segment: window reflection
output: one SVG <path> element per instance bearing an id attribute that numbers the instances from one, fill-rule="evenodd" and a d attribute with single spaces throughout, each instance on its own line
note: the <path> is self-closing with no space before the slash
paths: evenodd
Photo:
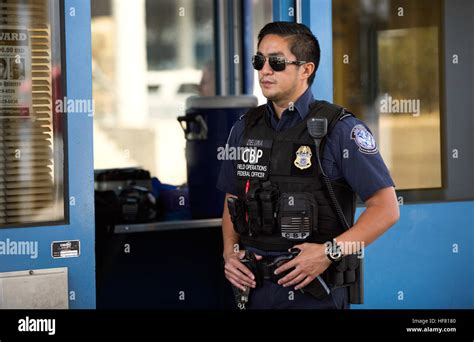
<path id="1" fill-rule="evenodd" d="M 184 114 L 186 98 L 193 95 L 215 95 L 214 81 L 213 12 L 213 1 L 173 0 L 113 0 L 105 10 L 102 0 L 92 0 L 93 81 L 94 97 L 96 101 L 94 129 L 95 139 L 95 169 L 106 168 L 140 166 L 148 170 L 163 182 L 178 185 L 186 183 L 185 138 L 176 117 Z"/>
<path id="2" fill-rule="evenodd" d="M 440 0 L 371 0 L 357 1 L 333 0 L 334 74 L 334 101 L 352 109 L 355 114 L 365 120 L 376 135 L 381 152 L 390 170 L 398 189 L 416 189 L 441 187 L 441 150 L 440 127 L 440 61 L 439 41 L 440 37 L 441 4 Z"/>
<path id="3" fill-rule="evenodd" d="M 0 12 L 2 16 L 0 42 L 0 227 L 57 222 L 65 220 L 64 183 L 64 149 L 63 138 L 64 126 L 63 119 L 65 108 L 57 105 L 57 100 L 64 104 L 62 85 L 59 6 L 59 2 L 52 0 L 39 0 L 34 3 L 5 0 L 0 3 Z"/>

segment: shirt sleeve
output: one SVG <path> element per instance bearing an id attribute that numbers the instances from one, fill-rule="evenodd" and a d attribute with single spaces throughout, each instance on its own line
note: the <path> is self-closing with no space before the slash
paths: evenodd
<path id="1" fill-rule="evenodd" d="M 236 160 L 230 160 L 223 158 L 221 168 L 216 185 L 217 189 L 225 193 L 228 193 L 233 195 L 237 195 L 236 172 Z M 223 148 L 236 148 L 240 146 L 244 128 L 244 118 L 235 123 L 230 132 L 226 144 Z M 218 153 L 218 158 L 222 160 L 222 157 L 225 157 L 225 153 Z"/>
<path id="2" fill-rule="evenodd" d="M 328 137 L 326 147 L 329 151 L 326 163 L 330 172 L 329 177 L 334 180 L 340 178 L 344 178 L 345 180 L 364 202 L 379 190 L 388 187 L 395 187 L 394 183 L 391 177 L 388 169 L 384 162 L 374 138 L 369 128 L 360 120 L 354 117 L 347 117 L 335 125 L 333 130 Z"/>

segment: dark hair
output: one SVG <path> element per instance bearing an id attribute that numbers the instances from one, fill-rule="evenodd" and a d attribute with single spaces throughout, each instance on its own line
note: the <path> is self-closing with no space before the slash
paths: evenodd
<path id="1" fill-rule="evenodd" d="M 260 31 L 258 37 L 258 42 L 257 47 L 260 45 L 261 41 L 266 35 L 273 34 L 283 37 L 290 37 L 289 46 L 291 53 L 295 55 L 298 60 L 302 60 L 308 62 L 313 62 L 315 66 L 315 70 L 308 79 L 308 85 L 312 84 L 314 80 L 316 72 L 318 68 L 320 60 L 320 47 L 317 39 L 308 27 L 300 23 L 284 22 L 273 22 L 265 25 Z"/>

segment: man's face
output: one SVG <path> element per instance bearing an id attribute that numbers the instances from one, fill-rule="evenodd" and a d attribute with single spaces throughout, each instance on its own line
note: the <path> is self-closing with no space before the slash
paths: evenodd
<path id="1" fill-rule="evenodd" d="M 21 62 L 15 62 L 14 64 L 13 62 L 12 69 L 13 77 L 15 78 L 19 78 L 21 76 L 22 72 L 22 66 Z"/>
<path id="2" fill-rule="evenodd" d="M 270 66 L 268 62 L 268 57 L 273 55 L 278 56 L 282 56 L 291 61 L 297 60 L 297 58 L 290 52 L 288 39 L 277 35 L 269 34 L 262 39 L 258 48 L 258 53 L 266 57 L 267 59 L 262 69 L 258 71 L 259 80 L 263 95 L 268 99 L 272 101 L 279 101 L 288 99 L 298 88 L 302 82 L 299 78 L 299 67 L 291 64 L 287 64 L 285 70 L 276 72 Z"/>

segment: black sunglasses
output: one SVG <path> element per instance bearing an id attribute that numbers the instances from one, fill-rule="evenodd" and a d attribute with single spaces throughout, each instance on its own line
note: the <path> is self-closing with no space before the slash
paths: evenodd
<path id="1" fill-rule="evenodd" d="M 268 59 L 270 67 L 275 71 L 279 72 L 285 70 L 287 64 L 290 64 L 301 65 L 306 63 L 306 61 L 292 61 L 286 60 L 286 58 L 282 56 L 269 56 Z M 252 64 L 255 70 L 261 70 L 263 67 L 267 58 L 264 56 L 259 54 L 255 54 L 257 55 L 252 56 Z"/>

